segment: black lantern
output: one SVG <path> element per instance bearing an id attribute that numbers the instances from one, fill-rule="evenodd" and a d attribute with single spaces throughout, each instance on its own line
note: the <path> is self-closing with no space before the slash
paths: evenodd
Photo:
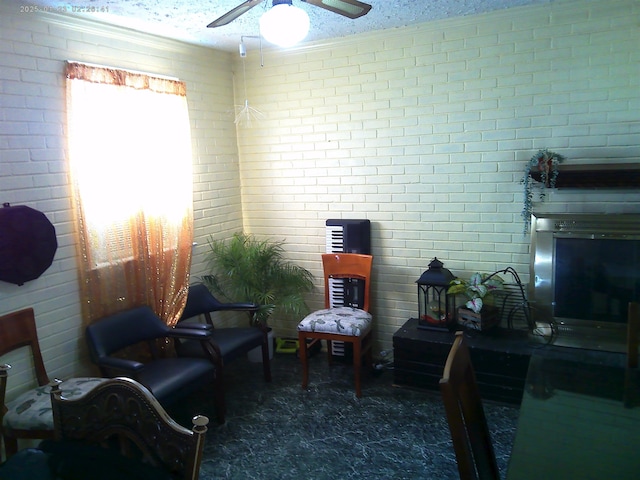
<path id="1" fill-rule="evenodd" d="M 418 328 L 438 330 L 449 330 L 455 326 L 455 295 L 451 295 L 447 294 L 450 283 L 455 277 L 449 270 L 443 267 L 443 263 L 435 257 L 428 266 L 428 270 L 426 270 L 416 282 L 418 286 L 418 301 L 419 307 Z"/>

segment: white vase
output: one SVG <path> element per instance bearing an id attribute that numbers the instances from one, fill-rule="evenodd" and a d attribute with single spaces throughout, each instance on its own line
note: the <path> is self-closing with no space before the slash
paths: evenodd
<path id="1" fill-rule="evenodd" d="M 260 346 L 251 350 L 247 353 L 249 361 L 256 363 L 262 363 L 262 347 Z M 273 359 L 274 347 L 274 334 L 272 329 L 270 328 L 267 334 L 268 338 L 269 354 L 269 360 Z"/>

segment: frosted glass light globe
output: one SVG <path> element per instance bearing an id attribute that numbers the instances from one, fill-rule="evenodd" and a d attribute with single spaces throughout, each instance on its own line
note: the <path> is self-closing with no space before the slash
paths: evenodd
<path id="1" fill-rule="evenodd" d="M 305 11 L 289 4 L 277 4 L 262 15 L 259 21 L 261 35 L 269 42 L 282 47 L 287 47 L 292 46 L 305 38 L 308 33 L 310 25 L 309 17 Z"/>

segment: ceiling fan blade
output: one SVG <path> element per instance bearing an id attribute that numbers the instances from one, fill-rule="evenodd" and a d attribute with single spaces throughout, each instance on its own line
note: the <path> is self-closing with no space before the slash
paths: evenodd
<path id="1" fill-rule="evenodd" d="M 302 0 L 302 1 L 310 4 L 333 12 L 347 17 L 353 19 L 360 17 L 366 14 L 371 10 L 372 6 L 357 0 Z"/>
<path id="2" fill-rule="evenodd" d="M 227 24 L 239 17 L 255 6 L 263 2 L 265 0 L 247 0 L 233 9 L 223 15 L 209 24 L 208 23 L 207 28 L 212 28 L 222 26 Z"/>

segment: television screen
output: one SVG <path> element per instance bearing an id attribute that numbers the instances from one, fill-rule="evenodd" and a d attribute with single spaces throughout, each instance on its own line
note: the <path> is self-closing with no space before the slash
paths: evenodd
<path id="1" fill-rule="evenodd" d="M 626 323 L 628 302 L 640 298 L 640 240 L 600 238 L 572 238 L 556 237 L 555 246 L 554 317 L 621 323 Z"/>

